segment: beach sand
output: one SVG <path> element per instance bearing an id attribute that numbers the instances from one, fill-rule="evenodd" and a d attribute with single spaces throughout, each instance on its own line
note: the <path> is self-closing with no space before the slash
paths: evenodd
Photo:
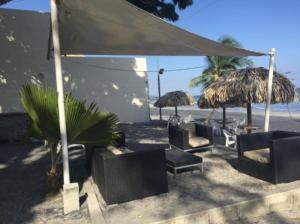
<path id="1" fill-rule="evenodd" d="M 165 194 L 110 206 L 101 205 L 103 216 L 108 224 L 143 224 L 161 221 L 193 214 L 211 209 L 255 199 L 299 188 L 300 181 L 296 181 L 291 183 L 274 185 L 242 173 L 238 169 L 237 150 L 226 148 L 217 145 L 212 152 L 197 153 L 193 154 L 203 158 L 204 172 L 202 173 L 198 171 L 183 173 L 174 178 L 172 174 L 168 173 L 168 180 L 169 192 Z M 126 146 L 136 151 L 157 148 L 168 148 L 168 130 L 165 124 L 154 121 L 145 123 L 125 124 L 120 125 L 120 129 L 126 133 Z M 259 215 L 258 219 L 252 219 L 249 221 L 226 222 L 230 223 L 252 224 L 259 223 L 299 223 L 299 215 L 294 219 L 292 208 L 286 208 L 291 213 L 274 212 L 271 216 L 267 215 Z M 272 117 L 272 129 L 299 130 L 299 122 L 287 116 L 281 116 L 279 117 Z M 191 114 L 194 118 L 204 118 L 209 111 L 186 111 L 180 110 L 179 114 L 187 116 Z M 263 116 L 259 115 L 255 115 L 254 120 L 256 124 L 263 124 Z M 228 116 L 234 118 L 245 117 L 245 114 L 229 113 Z M 151 112 L 152 118 L 158 118 L 158 110 L 152 107 Z M 174 110 L 164 110 L 163 114 L 166 119 L 170 113 Z M 216 113 L 215 117 L 220 118 L 222 113 Z M 263 220 L 270 220 L 272 221 L 259 222 Z M 165 222 L 168 223 L 176 223 L 174 222 Z"/>

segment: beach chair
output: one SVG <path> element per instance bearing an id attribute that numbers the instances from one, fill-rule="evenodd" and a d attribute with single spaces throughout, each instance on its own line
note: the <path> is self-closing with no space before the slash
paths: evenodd
<path id="1" fill-rule="evenodd" d="M 223 129 L 223 133 L 225 137 L 225 146 L 228 147 L 232 147 L 230 146 L 235 147 L 236 145 L 236 134 L 234 134 L 229 131 L 225 129 Z"/>
<path id="2" fill-rule="evenodd" d="M 182 120 L 180 116 L 179 115 L 171 114 L 168 120 L 167 125 L 167 127 L 168 129 L 170 125 L 177 126 L 181 124 L 182 122 Z"/>
<path id="3" fill-rule="evenodd" d="M 220 124 L 219 124 L 214 120 L 212 119 L 208 121 L 209 125 L 213 128 L 213 132 L 214 136 L 221 136 L 222 130 Z"/>

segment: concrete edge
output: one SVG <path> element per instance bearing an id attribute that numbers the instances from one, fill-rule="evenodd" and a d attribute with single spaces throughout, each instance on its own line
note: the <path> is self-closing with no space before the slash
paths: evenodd
<path id="1" fill-rule="evenodd" d="M 92 224 L 107 224 L 104 218 L 100 208 L 98 200 L 93 188 L 93 184 L 90 179 L 85 182 L 85 188 L 88 195 L 87 199 L 87 203 L 90 219 Z"/>
<path id="2" fill-rule="evenodd" d="M 300 209 L 300 188 L 291 190 L 287 191 L 273 194 L 263 197 L 244 201 L 210 209 L 204 211 L 198 212 L 191 214 L 180 216 L 171 219 L 155 222 L 150 223 L 153 224 L 192 224 L 197 223 L 206 224 L 210 224 L 231 223 L 230 221 L 242 219 L 252 219 L 266 215 L 272 212 L 280 211 L 288 209 Z"/>

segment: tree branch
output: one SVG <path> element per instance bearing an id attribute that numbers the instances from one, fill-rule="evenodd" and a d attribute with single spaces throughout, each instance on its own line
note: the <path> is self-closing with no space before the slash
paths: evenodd
<path id="1" fill-rule="evenodd" d="M 0 6 L 1 6 L 13 0 L 0 0 Z"/>

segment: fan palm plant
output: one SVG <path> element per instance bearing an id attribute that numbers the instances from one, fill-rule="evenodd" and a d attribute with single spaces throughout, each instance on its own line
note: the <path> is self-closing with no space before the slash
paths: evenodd
<path id="1" fill-rule="evenodd" d="M 57 168 L 57 162 L 60 155 L 60 134 L 58 108 L 57 94 L 55 90 L 47 87 L 42 87 L 35 85 L 25 85 L 21 91 L 21 101 L 26 112 L 32 120 L 31 126 L 29 132 L 30 137 L 33 137 L 46 140 L 50 149 L 51 159 L 51 167 L 48 173 L 48 181 L 49 187 L 53 189 L 57 188 L 60 173 Z M 104 146 L 111 145 L 118 136 L 115 130 L 118 123 L 118 119 L 116 115 L 111 113 L 107 113 L 99 111 L 95 103 L 91 103 L 88 107 L 85 102 L 77 100 L 69 93 L 64 96 L 68 144 L 98 144 Z"/>
<path id="2" fill-rule="evenodd" d="M 236 57 L 214 56 L 206 56 L 205 58 L 207 66 L 206 67 L 200 76 L 193 78 L 189 83 L 190 88 L 199 87 L 197 86 L 202 86 L 202 92 L 211 84 L 220 78 L 224 72 L 237 69 L 242 68 L 253 66 L 253 62 L 249 59 L 245 57 Z M 231 37 L 224 37 L 219 39 L 219 42 L 223 44 L 228 45 L 233 47 L 242 48 L 242 45 L 235 39 Z M 208 121 L 214 112 L 214 110 L 208 115 Z M 225 108 L 223 108 L 223 117 L 225 117 Z M 224 125 L 225 120 L 222 124 Z"/>

